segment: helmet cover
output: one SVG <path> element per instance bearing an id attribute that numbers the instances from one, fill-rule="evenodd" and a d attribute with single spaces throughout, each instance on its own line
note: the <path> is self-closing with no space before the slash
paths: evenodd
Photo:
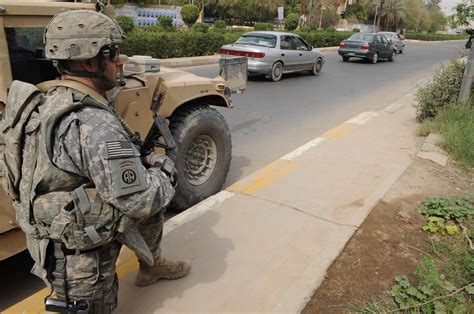
<path id="1" fill-rule="evenodd" d="M 100 50 L 104 47 L 123 43 L 124 37 L 123 33 L 119 25 L 111 18 L 101 13 L 89 10 L 69 10 L 58 14 L 51 20 L 45 30 L 44 34 L 45 54 L 46 58 L 54 60 L 84 60 L 93 58 L 99 54 Z"/>

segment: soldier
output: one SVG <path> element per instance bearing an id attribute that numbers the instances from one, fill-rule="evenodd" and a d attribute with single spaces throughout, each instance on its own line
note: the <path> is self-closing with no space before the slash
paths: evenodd
<path id="1" fill-rule="evenodd" d="M 105 93 L 116 86 L 121 62 L 119 49 L 124 37 L 120 28 L 114 20 L 100 13 L 87 10 L 71 10 L 56 15 L 47 26 L 44 35 L 46 57 L 54 62 L 63 79 L 43 84 L 42 88 L 47 91 L 26 122 L 22 164 L 22 175 L 19 185 L 19 201 L 14 202 L 19 222 L 27 236 L 27 246 L 35 262 L 32 272 L 43 278 L 52 289 L 54 295 L 46 301 L 47 310 L 92 313 L 109 313 L 117 306 L 118 280 L 114 270 L 122 242 L 137 252 L 140 266 L 135 283 L 138 287 L 150 285 L 161 279 L 177 279 L 189 273 L 190 265 L 187 261 L 171 262 L 161 256 L 160 249 L 165 208 L 173 197 L 174 164 L 166 156 L 158 155 L 140 156 L 137 139 L 108 103 Z M 8 103 L 14 103 L 26 93 L 12 85 Z M 5 160 L 8 165 L 8 155 Z"/>

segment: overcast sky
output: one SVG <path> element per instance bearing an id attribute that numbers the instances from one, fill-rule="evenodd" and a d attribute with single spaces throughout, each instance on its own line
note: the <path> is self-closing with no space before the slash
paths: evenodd
<path id="1" fill-rule="evenodd" d="M 442 10 L 445 15 L 449 15 L 453 14 L 452 8 L 453 9 L 458 3 L 462 3 L 462 0 L 442 0 L 440 4 Z"/>

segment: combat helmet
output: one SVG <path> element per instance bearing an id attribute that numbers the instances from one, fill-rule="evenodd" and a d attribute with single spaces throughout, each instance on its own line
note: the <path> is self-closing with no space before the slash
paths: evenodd
<path id="1" fill-rule="evenodd" d="M 120 73 L 120 77 L 117 81 L 109 79 L 105 74 L 106 63 L 109 58 L 114 62 L 118 60 L 120 53 L 118 45 L 123 43 L 124 37 L 123 33 L 119 25 L 111 18 L 104 14 L 89 10 L 71 10 L 56 14 L 46 28 L 44 33 L 45 55 L 46 58 L 53 60 L 53 64 L 61 75 L 67 74 L 74 76 L 100 79 L 100 83 L 104 91 L 110 90 L 118 84 L 123 86 L 123 73 Z M 91 72 L 71 69 L 69 61 L 78 61 L 90 59 L 99 56 L 99 69 L 95 72 Z"/>
<path id="2" fill-rule="evenodd" d="M 123 43 L 124 37 L 123 33 L 119 25 L 111 18 L 101 13 L 89 10 L 71 10 L 56 14 L 46 28 L 44 34 L 45 54 L 46 58 L 53 60 L 84 60 L 92 58 L 98 55 L 102 48 Z"/>

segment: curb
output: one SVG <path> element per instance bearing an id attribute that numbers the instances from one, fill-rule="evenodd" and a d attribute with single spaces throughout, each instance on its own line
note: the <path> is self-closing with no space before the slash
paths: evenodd
<path id="1" fill-rule="evenodd" d="M 419 40 L 413 39 L 406 39 L 403 41 L 408 42 L 419 43 L 430 44 L 439 43 L 456 42 L 464 42 L 467 40 L 463 39 L 446 40 L 436 41 Z"/>

